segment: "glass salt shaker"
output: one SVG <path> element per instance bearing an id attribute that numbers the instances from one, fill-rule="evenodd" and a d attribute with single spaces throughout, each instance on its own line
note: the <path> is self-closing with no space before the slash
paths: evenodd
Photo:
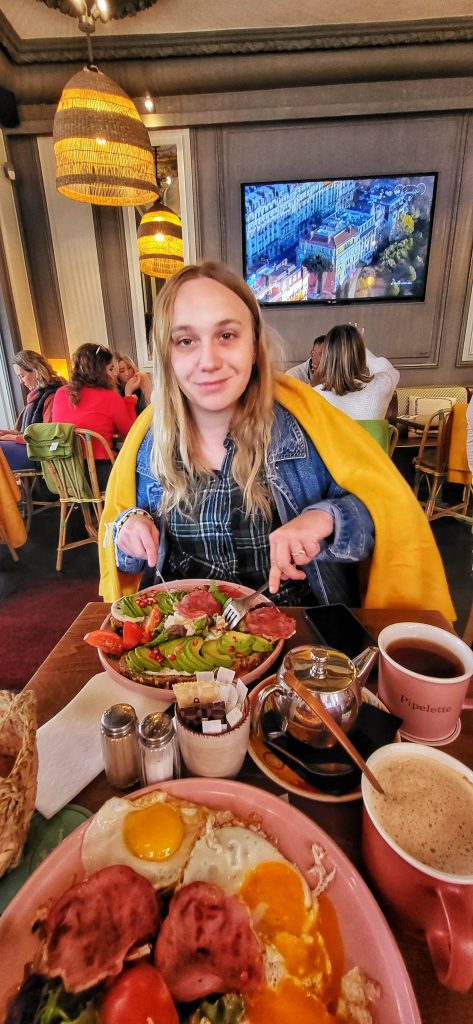
<path id="1" fill-rule="evenodd" d="M 130 704 L 120 703 L 112 706 L 103 713 L 101 720 L 101 742 L 106 776 L 109 783 L 117 789 L 127 789 L 139 780 L 139 765 L 137 735 L 137 717 L 134 709 Z"/>
<path id="2" fill-rule="evenodd" d="M 180 760 L 179 749 L 175 733 L 173 719 L 164 712 L 154 712 L 144 717 L 140 723 L 138 731 L 138 739 L 141 781 L 144 786 L 170 779 L 180 777 Z"/>

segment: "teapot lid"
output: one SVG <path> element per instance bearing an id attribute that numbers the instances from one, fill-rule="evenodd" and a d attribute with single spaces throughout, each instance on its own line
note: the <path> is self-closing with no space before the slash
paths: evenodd
<path id="1" fill-rule="evenodd" d="M 285 655 L 282 666 L 282 674 L 287 670 L 291 670 L 302 683 L 312 690 L 331 692 L 341 691 L 349 687 L 356 678 L 357 670 L 354 664 L 346 654 L 325 646 L 313 646 L 307 645 L 294 648 Z"/>

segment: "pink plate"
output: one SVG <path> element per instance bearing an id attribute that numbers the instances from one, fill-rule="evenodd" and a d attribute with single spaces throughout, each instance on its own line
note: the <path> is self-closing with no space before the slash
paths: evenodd
<path id="1" fill-rule="evenodd" d="M 98 654 L 103 667 L 114 680 L 123 687 L 159 701 L 165 701 L 167 705 L 175 699 L 172 691 L 161 689 L 143 684 L 127 678 L 118 671 L 115 663 L 99 649 Z M 189 590 L 196 587 L 208 587 L 210 583 L 221 583 L 227 588 L 231 588 L 235 591 L 232 596 L 237 597 L 250 595 L 255 591 L 244 586 L 217 580 L 189 579 L 185 580 L 173 580 L 168 583 L 168 589 Z M 242 676 L 242 681 L 248 685 L 259 679 L 267 673 L 279 656 L 284 642 L 280 640 L 275 645 L 273 650 L 263 662 L 254 670 Z M 144 594 L 148 591 L 161 592 L 167 589 L 164 585 L 158 584 L 139 592 Z M 257 601 L 270 604 L 273 602 L 260 594 Z M 109 616 L 102 624 L 103 629 L 109 624 Z"/>
<path id="2" fill-rule="evenodd" d="M 177 797 L 212 807 L 228 809 L 242 819 L 257 813 L 267 834 L 277 841 L 282 853 L 302 870 L 309 884 L 314 884 L 308 869 L 313 865 L 312 848 L 314 844 L 324 849 L 327 869 L 334 865 L 336 872 L 327 892 L 336 909 L 345 945 L 345 971 L 356 964 L 381 984 L 381 997 L 374 1010 L 374 1020 L 380 1024 L 422 1024 L 410 981 L 402 957 L 386 921 L 371 893 L 355 868 L 339 848 L 320 827 L 299 811 L 273 795 L 251 786 L 228 780 L 194 778 L 165 783 L 162 788 Z M 22 978 L 24 965 L 32 956 L 37 948 L 37 940 L 31 929 L 38 906 L 47 899 L 58 898 L 69 885 L 84 877 L 80 856 L 81 841 L 88 822 L 76 829 L 37 869 L 10 904 L 0 919 L 0 947 L 2 951 L 2 968 L 0 982 L 0 1011 L 4 1011 L 6 1002 Z"/>

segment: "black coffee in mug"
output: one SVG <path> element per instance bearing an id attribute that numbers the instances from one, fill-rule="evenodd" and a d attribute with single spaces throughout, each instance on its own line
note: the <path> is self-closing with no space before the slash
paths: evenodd
<path id="1" fill-rule="evenodd" d="M 427 676 L 442 679 L 454 678 L 463 675 L 466 670 L 462 660 L 454 653 L 426 639 L 418 638 L 399 638 L 386 646 L 386 652 L 397 664 L 410 671 Z"/>

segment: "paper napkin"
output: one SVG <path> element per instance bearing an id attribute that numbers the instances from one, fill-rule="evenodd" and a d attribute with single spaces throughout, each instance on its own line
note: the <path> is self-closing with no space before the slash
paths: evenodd
<path id="1" fill-rule="evenodd" d="M 106 672 L 94 676 L 65 708 L 40 728 L 37 733 L 37 743 L 39 763 L 36 808 L 46 818 L 50 818 L 63 807 L 99 774 L 104 768 L 100 739 L 100 721 L 103 711 L 115 703 L 126 702 L 133 706 L 139 719 L 154 711 L 164 711 L 169 704 L 120 687 Z"/>

